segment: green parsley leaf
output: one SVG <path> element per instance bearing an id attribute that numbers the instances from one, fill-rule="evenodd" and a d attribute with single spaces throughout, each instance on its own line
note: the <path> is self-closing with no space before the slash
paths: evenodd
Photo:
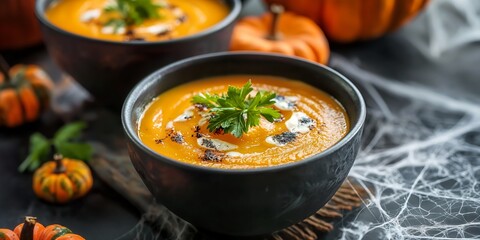
<path id="1" fill-rule="evenodd" d="M 112 26 L 113 28 L 113 32 L 116 33 L 118 32 L 120 28 L 125 27 L 126 27 L 126 23 L 123 20 L 119 19 L 111 19 L 104 24 L 106 26 Z"/>
<path id="2" fill-rule="evenodd" d="M 20 172 L 33 171 L 39 167 L 45 162 L 49 160 L 54 153 L 60 153 L 65 157 L 87 161 L 91 159 L 93 153 L 93 149 L 89 144 L 83 143 L 78 141 L 81 136 L 82 131 L 87 127 L 85 123 L 81 122 L 75 122 L 66 125 L 59 129 L 54 135 L 53 139 L 47 139 L 44 135 L 37 133 L 32 134 L 30 138 L 29 154 L 21 164 L 18 169 Z M 56 152 L 52 152 L 52 146 L 54 147 Z"/>
<path id="3" fill-rule="evenodd" d="M 21 172 L 25 172 L 26 170 L 33 171 L 41 165 L 43 159 L 47 158 L 50 151 L 50 147 L 51 145 L 49 140 L 43 135 L 39 133 L 34 133 L 30 138 L 30 153 L 22 164 L 19 166 L 18 170 Z"/>
<path id="4" fill-rule="evenodd" d="M 219 96 L 215 95 L 211 95 L 207 93 L 200 93 L 200 94 L 193 96 L 193 101 L 194 103 L 203 105 L 209 108 L 212 108 L 216 106 L 216 102 L 218 101 Z"/>
<path id="5" fill-rule="evenodd" d="M 79 143 L 61 142 L 63 143 L 59 143 L 55 144 L 55 147 L 59 153 L 61 153 L 64 157 L 68 158 L 84 160 L 85 161 L 89 161 L 92 157 L 93 153 L 93 149 L 91 145 L 84 143 Z"/>
<path id="6" fill-rule="evenodd" d="M 226 94 L 220 95 L 213 95 L 206 93 L 201 93 L 192 97 L 192 102 L 195 104 L 201 104 L 207 106 L 213 114 L 209 121 L 208 129 L 212 132 L 222 129 L 226 133 L 231 133 L 236 137 L 240 137 L 252 127 L 259 125 L 261 116 L 262 117 L 271 122 L 281 117 L 281 114 L 276 110 L 270 107 L 275 103 L 274 100 L 276 94 L 272 92 L 262 91 L 257 92 L 254 97 L 248 96 L 253 90 L 251 81 L 249 81 L 241 88 L 229 86 Z"/>
<path id="7" fill-rule="evenodd" d="M 74 122 L 60 128 L 55 134 L 53 140 L 56 142 L 63 142 L 71 140 L 77 138 L 79 138 L 83 130 L 87 127 L 85 123 L 83 122 Z"/>
<path id="8" fill-rule="evenodd" d="M 115 0 L 115 3 L 104 7 L 103 11 L 106 13 L 118 13 L 118 15 L 108 20 L 104 25 L 107 26 L 113 26 L 117 29 L 121 27 L 129 26 L 134 25 L 138 25 L 149 19 L 156 19 L 160 17 L 158 9 L 163 7 L 162 5 L 156 4 L 151 1 L 153 0 Z"/>

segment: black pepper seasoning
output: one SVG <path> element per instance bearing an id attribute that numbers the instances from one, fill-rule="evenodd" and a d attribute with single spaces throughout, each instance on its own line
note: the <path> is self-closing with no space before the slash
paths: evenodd
<path id="1" fill-rule="evenodd" d="M 279 134 L 272 137 L 274 141 L 281 145 L 285 145 L 296 140 L 297 134 L 292 132 L 285 132 L 280 134 Z"/>

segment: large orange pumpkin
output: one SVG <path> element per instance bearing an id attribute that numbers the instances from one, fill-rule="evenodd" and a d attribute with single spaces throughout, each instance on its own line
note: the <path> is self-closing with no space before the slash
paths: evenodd
<path id="1" fill-rule="evenodd" d="M 379 37 L 389 32 L 396 30 L 415 16 L 426 6 L 429 0 L 264 0 L 269 4 L 275 3 L 284 5 L 286 9 L 308 17 L 314 20 L 322 29 L 328 38 L 334 41 L 346 43 L 361 40 L 366 40 Z"/>
<path id="2" fill-rule="evenodd" d="M 40 28 L 35 16 L 34 12 L 35 0 L 2 0 L 0 10 L 0 50 L 13 50 L 31 46 L 41 42 L 41 35 Z"/>

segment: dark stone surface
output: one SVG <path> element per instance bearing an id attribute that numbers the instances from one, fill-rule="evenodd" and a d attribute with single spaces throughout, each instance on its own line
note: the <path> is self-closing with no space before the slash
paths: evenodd
<path id="1" fill-rule="evenodd" d="M 52 132 L 61 124 L 61 120 L 57 119 L 49 114 L 40 122 L 18 129 L 10 130 L 0 129 L 0 182 L 3 186 L 0 198 L 0 227 L 12 228 L 21 221 L 21 217 L 27 214 L 36 214 L 43 223 L 61 222 L 89 239 L 113 239 L 130 230 L 138 221 L 140 217 L 136 210 L 99 180 L 93 190 L 86 198 L 65 206 L 54 206 L 35 199 L 31 188 L 31 176 L 27 174 L 20 174 L 15 170 L 26 154 L 28 136 L 31 132 L 40 130 L 47 134 Z M 480 46 L 478 42 L 453 49 L 442 56 L 433 58 L 424 54 L 422 50 L 412 44 L 411 39 L 418 36 L 409 26 L 394 34 L 373 41 L 348 45 L 332 45 L 335 56 L 332 59 L 337 69 L 361 84 L 364 79 L 353 74 L 339 64 L 338 59 L 345 59 L 367 71 L 397 83 L 429 89 L 442 96 L 480 105 L 480 99 L 478 93 L 480 89 Z M 389 136 L 374 146 L 379 151 L 413 141 L 428 139 L 435 133 L 458 126 L 462 115 L 450 110 L 446 111 L 438 106 L 433 110 L 428 106 L 406 125 L 395 125 L 395 120 L 369 117 L 364 137 L 369 142 L 388 120 L 392 126 L 406 129 L 395 133 L 404 135 Z M 10 62 L 39 63 L 51 74 L 59 78 L 59 70 L 53 65 L 42 46 L 22 52 L 3 53 Z M 337 230 L 327 235 L 325 239 L 337 239 L 343 233 L 339 230 L 355 221 L 371 222 L 375 224 L 382 224 L 382 215 L 377 208 L 368 208 L 349 213 L 335 225 Z M 478 222 L 479 210 L 468 210 L 468 201 L 445 203 L 446 199 L 432 198 L 422 202 L 426 205 L 452 206 L 450 217 Z M 406 106 L 411 105 L 411 101 L 389 91 L 378 90 L 395 116 L 405 116 L 402 110 Z M 467 167 L 479 165 L 478 153 L 471 150 L 462 150 L 448 157 L 453 161 L 457 158 L 463 158 Z M 464 134 L 461 139 L 477 149 L 480 144 L 480 128 Z M 385 239 L 385 235 L 378 231 L 373 231 L 365 235 L 365 239 Z M 415 167 L 403 169 L 401 173 L 414 179 L 418 172 Z M 405 225 L 409 222 L 414 225 L 425 220 L 424 218 L 410 219 L 406 217 Z M 384 206 L 395 212 L 403 202 L 396 204 L 389 203 Z M 414 195 L 407 204 L 410 208 L 421 201 Z M 258 7 L 251 0 L 248 6 L 250 12 L 258 13 Z M 375 111 L 377 102 L 367 97 L 367 105 Z M 478 228 L 471 228 L 469 236 L 478 237 Z M 470 211 L 469 215 L 455 215 L 455 211 Z M 417 133 L 421 138 L 415 139 L 407 134 Z M 390 162 L 402 161 L 403 156 L 398 156 Z M 445 181 L 445 187 L 453 186 L 452 181 Z M 393 194 L 392 190 L 387 189 L 383 194 Z M 411 25 L 422 24 L 417 21 Z M 474 189 L 478 192 L 478 183 Z M 440 213 L 432 211 L 432 215 Z M 423 127 L 416 131 L 417 126 Z M 427 128 L 427 133 L 421 132 Z M 476 175 L 477 183 L 480 178 Z"/>
<path id="2" fill-rule="evenodd" d="M 21 223 L 25 215 L 37 216 L 40 222 L 47 224 L 59 223 L 68 227 L 89 239 L 114 239 L 122 235 L 134 226 L 139 218 L 139 213 L 121 196 L 112 190 L 97 178 L 92 190 L 86 197 L 65 205 L 52 205 L 36 198 L 32 189 L 32 174 L 22 174 L 17 171 L 18 166 L 26 155 L 28 146 L 28 136 L 34 131 L 40 131 L 48 135 L 58 125 L 55 120 L 53 125 L 49 126 L 42 123 L 35 123 L 21 128 L 9 130 L 0 129 L 0 182 L 2 186 L 2 194 L 0 194 L 0 227 L 13 229 L 17 224 Z"/>
<path id="3" fill-rule="evenodd" d="M 120 195 L 115 192 L 96 177 L 93 189 L 86 197 L 65 205 L 56 205 L 50 204 L 36 198 L 32 189 L 32 177 L 30 173 L 21 174 L 16 169 L 26 156 L 28 152 L 28 139 L 31 133 L 39 131 L 49 137 L 64 122 L 49 111 L 41 120 L 15 129 L 0 128 L 0 182 L 3 194 L 0 194 L 0 228 L 8 228 L 12 229 L 18 224 L 22 222 L 24 216 L 29 215 L 38 217 L 39 221 L 45 224 L 59 223 L 68 227 L 88 239 L 116 239 L 128 231 L 137 223 L 140 216 L 138 211 Z M 61 72 L 52 63 L 43 47 L 40 46 L 20 52 L 6 52 L 2 53 L 10 64 L 21 63 L 33 63 L 41 65 L 58 81 Z"/>

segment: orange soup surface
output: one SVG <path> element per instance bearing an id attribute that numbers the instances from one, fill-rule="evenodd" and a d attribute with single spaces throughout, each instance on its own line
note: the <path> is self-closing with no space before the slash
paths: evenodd
<path id="1" fill-rule="evenodd" d="M 182 162 L 216 168 L 233 169 L 259 168 L 285 164 L 301 160 L 325 150 L 333 145 L 345 136 L 349 130 L 349 123 L 347 115 L 344 109 L 333 97 L 322 91 L 302 82 L 269 76 L 257 75 L 232 75 L 199 80 L 184 84 L 171 89 L 156 97 L 146 109 L 139 122 L 138 133 L 141 140 L 150 148 L 160 154 Z M 191 102 L 193 96 L 200 93 L 221 94 L 226 93 L 228 86 L 241 87 L 250 79 L 255 90 L 263 90 L 276 92 L 275 105 L 271 106 L 280 111 L 283 117 L 271 123 L 262 117 L 260 125 L 252 128 L 245 134 L 239 138 L 232 135 L 219 132 L 213 133 L 207 129 L 209 116 L 209 111 L 205 107 Z"/>
<path id="2" fill-rule="evenodd" d="M 116 4 L 114 0 L 56 0 L 45 12 L 47 19 L 60 28 L 70 32 L 88 37 L 107 40 L 120 41 L 157 41 L 181 37 L 191 35 L 199 32 L 211 27 L 219 22 L 228 15 L 229 10 L 225 3 L 220 0 L 152 0 L 153 3 L 164 7 L 157 9 L 159 17 L 154 19 L 148 19 L 138 25 L 124 26 L 119 26 L 109 20 L 115 17 L 119 17 L 118 12 L 108 12 L 108 8 Z"/>

